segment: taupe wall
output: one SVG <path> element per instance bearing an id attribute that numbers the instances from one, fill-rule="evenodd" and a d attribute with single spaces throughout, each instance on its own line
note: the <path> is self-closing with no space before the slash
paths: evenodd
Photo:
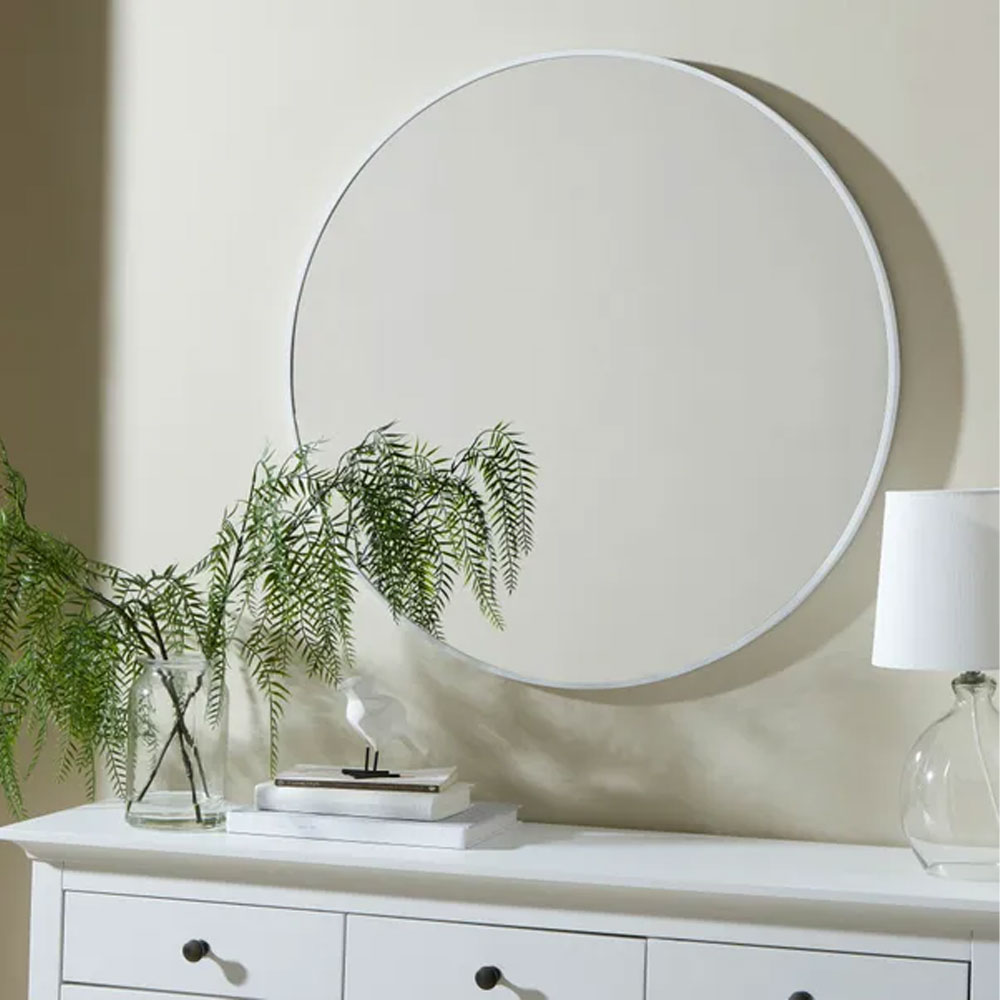
<path id="1" fill-rule="evenodd" d="M 428 96 L 480 68 L 531 52 L 587 46 L 640 50 L 690 60 L 732 79 L 783 112 L 832 161 L 864 209 L 881 246 L 897 300 L 904 362 L 900 421 L 885 486 L 991 485 L 997 482 L 997 11 L 993 0 L 881 0 L 877 3 L 785 0 L 546 0 L 393 0 L 376 4 L 313 0 L 284 4 L 254 0 L 126 0 L 113 13 L 107 335 L 103 353 L 97 341 L 101 111 L 95 95 L 101 91 L 101 16 L 60 16 L 23 0 L 19 36 L 35 55 L 4 62 L 0 74 L 35 75 L 45 95 L 17 114 L 18 156 L 4 159 L 5 258 L 34 250 L 32 277 L 15 282 L 4 265 L 3 381 L 20 387 L 0 401 L 2 424 L 56 521 L 107 556 L 140 566 L 188 557 L 207 545 L 222 505 L 242 493 L 249 465 L 267 439 L 281 449 L 291 442 L 285 379 L 289 322 L 299 271 L 332 194 L 380 137 Z M 687 677 L 621 694 L 556 694 L 482 675 L 363 608 L 360 657 L 412 704 L 421 738 L 438 756 L 457 759 L 484 795 L 512 798 L 534 819 L 859 841 L 896 842 L 896 778 L 906 745 L 945 703 L 947 678 L 887 675 L 868 666 L 880 504 L 840 565 L 792 618 L 739 654 Z M 287 716 L 285 760 L 353 753 L 332 695 L 309 689 Z M 24 868 L 4 850 L 0 886 L 15 902 L 4 908 L 0 998 L 24 996 L 5 973 L 22 962 Z M 255 712 L 236 684 L 234 792 L 244 797 L 264 766 Z M 82 131 L 90 158 L 65 161 L 65 146 Z M 48 785 L 38 781 L 33 806 L 51 808 Z M 75 240 L 65 241 L 66 218 L 78 219 Z M 40 125 L 42 104 L 60 109 Z M 18 220 L 9 239 L 7 212 Z"/>
<path id="2" fill-rule="evenodd" d="M 39 522 L 90 549 L 100 545 L 101 378 L 103 362 L 101 323 L 107 39 L 107 13 L 102 0 L 72 3 L 49 0 L 3 0 L 0 9 L 0 431 L 14 461 L 28 476 L 30 509 Z M 25 996 L 29 868 L 19 851 L 6 845 L 0 848 L 0 999 L 19 1000 Z M 28 787 L 27 807 L 36 814 L 66 807 L 83 800 L 78 782 L 58 783 L 53 759 L 45 758 Z M 11 819 L 0 796 L 0 824 Z"/>

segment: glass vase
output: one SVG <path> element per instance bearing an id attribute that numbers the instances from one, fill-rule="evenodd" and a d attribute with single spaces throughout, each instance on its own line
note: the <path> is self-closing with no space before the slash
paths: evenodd
<path id="1" fill-rule="evenodd" d="M 225 785 L 228 743 L 226 691 L 223 684 L 210 705 L 210 665 L 205 659 L 193 656 L 146 661 L 130 692 L 126 786 L 126 818 L 131 825 L 179 829 L 191 828 L 208 829 L 225 824 Z"/>
<path id="2" fill-rule="evenodd" d="M 901 796 L 903 827 L 912 847 L 929 873 L 946 877 L 977 880 L 998 878 L 1000 815 L 998 808 L 998 748 L 1000 717 L 993 699 L 997 683 L 983 673 L 970 671 L 957 676 L 952 683 L 956 701 L 951 710 L 924 732 L 913 747 L 904 771 Z"/>

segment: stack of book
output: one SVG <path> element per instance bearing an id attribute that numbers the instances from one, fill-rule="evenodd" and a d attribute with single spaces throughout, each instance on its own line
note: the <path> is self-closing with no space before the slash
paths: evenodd
<path id="1" fill-rule="evenodd" d="M 472 847 L 513 828 L 517 822 L 517 806 L 500 803 L 472 802 L 470 784 L 457 781 L 456 767 L 405 770 L 391 775 L 352 777 L 341 766 L 301 765 L 255 787 L 254 808 L 232 809 L 227 816 L 227 831 L 233 833 L 460 849 Z"/>

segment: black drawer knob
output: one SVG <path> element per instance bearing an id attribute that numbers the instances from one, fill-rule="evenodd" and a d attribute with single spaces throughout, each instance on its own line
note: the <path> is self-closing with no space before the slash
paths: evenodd
<path id="1" fill-rule="evenodd" d="M 184 958 L 188 961 L 193 963 L 199 961 L 210 953 L 210 946 L 206 941 L 199 939 L 191 939 L 182 946 L 182 953 Z"/>
<path id="2" fill-rule="evenodd" d="M 491 990 L 500 982 L 503 977 L 501 970 L 494 966 L 482 966 L 475 974 L 475 982 L 478 987 L 483 990 Z"/>
<path id="3" fill-rule="evenodd" d="M 813 995 L 807 991 L 797 991 L 790 995 L 789 1000 L 814 1000 Z"/>

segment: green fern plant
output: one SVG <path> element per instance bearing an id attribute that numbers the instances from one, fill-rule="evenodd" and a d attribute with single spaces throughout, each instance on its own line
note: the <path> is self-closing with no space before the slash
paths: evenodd
<path id="1" fill-rule="evenodd" d="M 503 627 L 499 591 L 515 589 L 521 562 L 531 549 L 536 466 L 522 436 L 505 424 L 497 424 L 451 458 L 387 425 L 372 431 L 331 469 L 315 464 L 315 447 L 301 447 L 280 463 L 268 452 L 255 464 L 247 496 L 225 512 L 215 541 L 207 555 L 186 570 L 174 565 L 143 576 L 87 557 L 73 544 L 44 532 L 28 519 L 27 486 L 0 442 L 0 786 L 14 814 L 23 816 L 22 777 L 29 776 L 50 736 L 58 739 L 62 775 L 80 772 L 93 796 L 100 758 L 118 794 L 123 793 L 127 728 L 127 692 L 143 661 L 197 651 L 209 661 L 209 712 L 219 713 L 226 665 L 235 652 L 268 705 L 271 771 L 276 767 L 280 723 L 289 698 L 289 677 L 298 664 L 310 675 L 334 684 L 354 660 L 352 621 L 358 571 L 383 595 L 394 617 L 405 617 L 440 638 L 444 611 L 457 585 L 469 587 L 490 623 Z M 172 738 L 197 755 L 179 708 Z M 35 748 L 22 776 L 17 750 L 28 733 Z"/>

